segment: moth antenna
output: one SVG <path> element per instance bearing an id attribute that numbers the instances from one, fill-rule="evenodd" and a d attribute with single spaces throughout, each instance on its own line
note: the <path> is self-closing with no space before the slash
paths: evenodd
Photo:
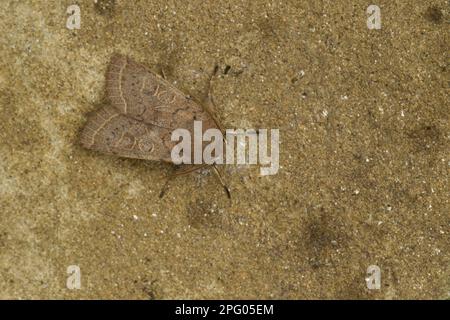
<path id="1" fill-rule="evenodd" d="M 216 75 L 219 68 L 220 67 L 216 64 L 209 78 L 207 89 L 207 93 L 206 97 L 201 104 L 205 111 L 210 115 L 214 122 L 222 133 L 224 138 L 223 139 L 225 142 L 225 129 L 215 115 L 214 112 L 217 108 L 215 102 L 214 103 L 213 90 L 212 85 L 213 79 Z"/>

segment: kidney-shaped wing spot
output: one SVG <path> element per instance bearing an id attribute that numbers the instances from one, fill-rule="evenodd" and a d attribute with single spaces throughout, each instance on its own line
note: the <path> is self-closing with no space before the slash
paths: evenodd
<path id="1" fill-rule="evenodd" d="M 119 113 L 116 109 L 109 106 L 104 106 L 89 115 L 87 123 L 81 132 L 80 143 L 86 148 L 104 153 L 117 155 L 123 157 L 171 162 L 170 155 L 172 144 L 167 145 L 166 140 L 170 140 L 170 131 L 144 123 Z"/>

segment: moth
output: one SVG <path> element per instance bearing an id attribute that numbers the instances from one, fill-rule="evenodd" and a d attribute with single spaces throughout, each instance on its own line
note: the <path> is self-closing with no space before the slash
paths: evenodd
<path id="1" fill-rule="evenodd" d="M 106 74 L 106 92 L 109 103 L 88 114 L 88 120 L 81 132 L 79 140 L 84 148 L 115 156 L 173 163 L 171 159 L 171 151 L 177 142 L 171 140 L 171 134 L 173 130 L 181 128 L 193 132 L 194 121 L 202 121 L 203 132 L 210 128 L 223 130 L 209 109 L 176 88 L 164 78 L 124 55 L 114 54 L 111 58 Z M 170 178 L 201 169 L 207 165 L 196 165 L 178 169 L 169 177 L 161 192 L 160 197 L 164 195 Z M 224 183 L 216 166 L 212 166 L 227 194 L 230 198 L 229 188 Z"/>

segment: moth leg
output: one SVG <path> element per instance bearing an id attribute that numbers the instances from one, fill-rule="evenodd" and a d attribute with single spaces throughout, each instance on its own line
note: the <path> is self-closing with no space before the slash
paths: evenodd
<path id="1" fill-rule="evenodd" d="M 159 197 L 159 198 L 163 198 L 165 194 L 168 189 L 169 185 L 169 182 L 176 177 L 177 169 L 176 169 L 171 172 L 171 173 L 167 178 L 160 192 Z"/>
<path id="2" fill-rule="evenodd" d="M 161 74 L 163 78 L 163 79 L 167 80 L 166 73 L 164 67 L 161 67 Z"/>
<path id="3" fill-rule="evenodd" d="M 159 196 L 159 198 L 163 198 L 165 194 L 168 189 L 169 184 L 170 180 L 173 180 L 171 179 L 175 176 L 173 176 L 173 171 L 166 180 L 162 188 L 161 189 Z"/>
<path id="4" fill-rule="evenodd" d="M 188 174 L 201 169 L 210 165 L 206 164 L 203 164 L 201 165 L 197 165 L 186 167 L 184 167 L 180 169 L 175 169 L 170 175 L 167 179 L 161 190 L 159 197 L 159 198 L 163 198 L 169 186 L 169 182 L 175 178 L 182 175 Z M 226 193 L 228 198 L 231 199 L 231 193 L 228 186 L 225 183 L 222 177 L 215 164 L 212 166 L 217 177 L 219 181 L 224 189 Z"/>
<path id="5" fill-rule="evenodd" d="M 163 79 L 167 80 L 165 69 L 163 65 L 162 64 L 158 64 L 157 66 L 159 70 L 158 75 L 160 75 Z"/>
<path id="6" fill-rule="evenodd" d="M 259 136 L 261 133 L 259 129 L 254 129 L 250 130 L 245 130 L 247 131 L 244 133 L 242 134 L 247 135 L 255 135 Z M 227 133 L 232 136 L 237 136 L 241 134 L 237 133 L 229 132 L 231 133 Z M 235 129 L 232 130 L 236 131 L 236 127 Z"/>
<path id="7" fill-rule="evenodd" d="M 213 168 L 219 181 L 224 189 L 226 193 L 228 198 L 231 199 L 231 193 L 228 186 L 225 183 L 216 165 L 214 164 L 213 163 Z"/>
<path id="8" fill-rule="evenodd" d="M 187 174 L 201 169 L 209 165 L 205 164 L 201 164 L 199 165 L 193 165 L 181 168 L 175 172 L 175 177 Z"/>
<path id="9" fill-rule="evenodd" d="M 198 170 L 206 166 L 207 166 L 207 164 L 203 164 L 201 165 L 197 165 L 185 167 L 178 168 L 173 171 L 168 177 L 162 188 L 160 193 L 159 198 L 163 198 L 169 186 L 169 182 L 175 178 L 179 176 L 193 172 Z"/>

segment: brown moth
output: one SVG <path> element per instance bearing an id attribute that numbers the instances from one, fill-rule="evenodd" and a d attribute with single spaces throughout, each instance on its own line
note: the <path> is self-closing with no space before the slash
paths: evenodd
<path id="1" fill-rule="evenodd" d="M 188 95 L 184 94 L 159 75 L 154 73 L 142 65 L 123 55 L 116 54 L 112 57 L 106 73 L 106 87 L 107 97 L 110 103 L 89 114 L 87 122 L 80 135 L 80 142 L 83 147 L 104 153 L 123 157 L 167 162 L 172 164 L 171 151 L 177 142 L 170 139 L 172 131 L 179 128 L 186 129 L 193 133 L 194 121 L 202 121 L 203 132 L 212 127 L 220 130 L 218 123 L 210 113 Z M 194 171 L 198 166 L 194 170 L 190 169 L 184 172 Z"/>

